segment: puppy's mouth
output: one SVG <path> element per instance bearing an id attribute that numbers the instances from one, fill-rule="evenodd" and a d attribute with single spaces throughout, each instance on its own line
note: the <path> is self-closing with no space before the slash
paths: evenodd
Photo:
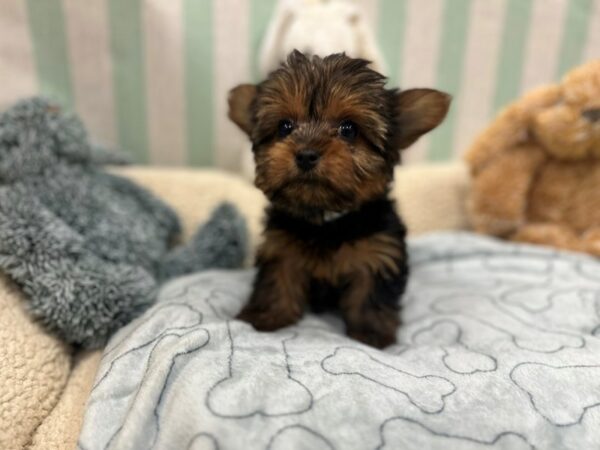
<path id="1" fill-rule="evenodd" d="M 322 210 L 337 211 L 341 211 L 346 210 L 353 206 L 355 198 L 352 192 L 347 192 L 339 188 L 328 179 L 311 174 L 302 174 L 287 181 L 274 191 L 270 197 L 271 202 L 284 206 L 290 209 Z"/>

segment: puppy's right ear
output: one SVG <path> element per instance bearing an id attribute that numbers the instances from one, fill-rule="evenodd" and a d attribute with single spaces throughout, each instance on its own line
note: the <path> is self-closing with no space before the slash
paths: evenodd
<path id="1" fill-rule="evenodd" d="M 255 85 L 249 84 L 244 84 L 236 87 L 231 90 L 228 97 L 229 111 L 228 115 L 231 120 L 243 130 L 246 134 L 250 136 L 252 129 L 252 104 L 256 96 L 257 90 Z"/>
<path id="2" fill-rule="evenodd" d="M 397 128 L 393 133 L 393 144 L 396 149 L 404 149 L 411 145 L 421 136 L 437 127 L 444 119 L 449 109 L 451 101 L 451 95 L 432 89 L 418 88 L 398 92 L 394 94 L 395 112 Z"/>

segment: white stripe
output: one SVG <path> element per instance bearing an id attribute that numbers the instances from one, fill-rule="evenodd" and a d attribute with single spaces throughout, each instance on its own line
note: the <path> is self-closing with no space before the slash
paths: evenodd
<path id="1" fill-rule="evenodd" d="M 68 54 L 74 93 L 75 108 L 81 116 L 94 139 L 107 146 L 113 146 L 117 143 L 116 132 L 115 115 L 109 35 L 108 13 L 106 3 L 93 1 L 89 2 L 82 2 L 78 0 L 63 0 Z"/>
<path id="2" fill-rule="evenodd" d="M 453 147 L 456 155 L 460 155 L 489 120 L 493 99 L 496 79 L 497 65 L 501 44 L 503 25 L 507 2 L 503 0 L 486 0 L 473 2 L 470 13 L 468 36 L 468 40 L 466 44 L 460 100 L 457 104 L 458 110 L 456 125 L 455 141 Z"/>
<path id="3" fill-rule="evenodd" d="M 184 102 L 183 21 L 182 0 L 170 0 L 162 2 L 144 2 L 142 16 L 143 23 L 148 133 L 149 137 L 150 161 L 155 164 L 174 165 L 183 164 L 186 159 L 185 106 Z"/>
<path id="4" fill-rule="evenodd" d="M 227 99 L 229 90 L 239 84 L 251 82 L 249 47 L 249 0 L 221 0 L 213 2 L 214 40 L 213 89 L 216 145 L 216 166 L 233 170 L 239 170 L 242 164 L 241 158 L 250 158 L 250 147 L 248 139 L 227 117 Z"/>
<path id="5" fill-rule="evenodd" d="M 588 40 L 583 54 L 584 58 L 584 61 L 591 59 L 595 59 L 600 58 L 600 0 L 595 0 L 593 6 L 592 15 L 588 29 Z"/>
<path id="6" fill-rule="evenodd" d="M 30 37 L 25 1 L 19 0 L 2 0 L 2 8 L 0 16 L 0 110 L 4 110 L 22 97 L 35 94 L 38 89 L 38 85 L 33 54 L 33 49 Z"/>
<path id="7" fill-rule="evenodd" d="M 371 29 L 376 30 L 379 7 L 379 0 L 354 0 L 354 3 L 359 7 L 360 11 L 364 14 L 366 21 L 368 25 Z"/>
<path id="8" fill-rule="evenodd" d="M 554 81 L 563 34 L 564 23 L 568 0 L 534 0 L 532 7 L 532 15 L 529 28 L 529 34 L 525 50 L 521 89 L 522 94 L 540 85 Z"/>
<path id="9" fill-rule="evenodd" d="M 406 7 L 406 23 L 405 40 L 403 44 L 403 53 L 402 72 L 400 78 L 400 86 L 404 89 L 415 87 L 434 87 L 436 83 L 436 73 L 444 4 L 443 0 L 408 0 Z M 408 163 L 425 160 L 429 137 L 425 136 L 403 155 L 404 161 Z"/>

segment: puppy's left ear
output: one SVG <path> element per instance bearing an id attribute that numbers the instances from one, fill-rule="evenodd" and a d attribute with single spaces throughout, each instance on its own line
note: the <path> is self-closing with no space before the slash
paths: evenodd
<path id="1" fill-rule="evenodd" d="M 403 149 L 408 147 L 416 141 L 419 137 L 437 127 L 444 119 L 449 109 L 451 99 L 451 95 L 432 89 L 419 88 L 398 92 L 394 94 L 394 108 L 396 128 L 393 132 L 392 143 L 396 149 Z"/>
<path id="2" fill-rule="evenodd" d="M 229 110 L 228 114 L 229 118 L 245 132 L 249 137 L 252 130 L 252 103 L 256 96 L 257 90 L 255 85 L 249 84 L 244 84 L 236 87 L 231 90 L 228 98 Z"/>

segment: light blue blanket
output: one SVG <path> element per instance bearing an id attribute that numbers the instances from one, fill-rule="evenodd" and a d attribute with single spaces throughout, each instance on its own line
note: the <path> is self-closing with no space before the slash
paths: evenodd
<path id="1" fill-rule="evenodd" d="M 254 272 L 207 272 L 173 281 L 162 290 L 159 303 L 117 334 L 108 345 L 88 405 L 79 443 L 80 449 L 388 449 L 600 449 L 600 263 L 589 257 L 529 246 L 509 244 L 467 234 L 436 234 L 410 241 L 411 278 L 402 313 L 404 322 L 398 332 L 399 344 L 380 352 L 347 338 L 337 317 L 308 315 L 298 325 L 272 333 L 257 333 L 249 325 L 232 319 L 248 297 Z"/>

